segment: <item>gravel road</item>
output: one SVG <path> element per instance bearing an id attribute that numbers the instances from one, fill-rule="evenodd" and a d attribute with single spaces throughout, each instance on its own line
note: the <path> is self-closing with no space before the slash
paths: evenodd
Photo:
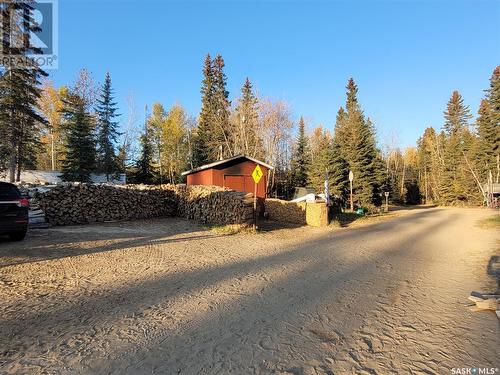
<path id="1" fill-rule="evenodd" d="M 218 235 L 213 231 L 180 219 L 167 219 L 56 228 L 32 231 L 26 241 L 19 243 L 0 241 L 0 373 L 13 374 L 383 374 L 451 374 L 454 368 L 479 367 L 500 368 L 500 324 L 493 312 L 469 312 L 467 297 L 472 290 L 494 290 L 497 284 L 485 272 L 490 256 L 499 255 L 499 232 L 477 226 L 478 221 L 493 214 L 487 210 L 428 208 L 402 212 L 398 217 L 354 228 L 309 228 L 279 229 L 257 234 Z"/>

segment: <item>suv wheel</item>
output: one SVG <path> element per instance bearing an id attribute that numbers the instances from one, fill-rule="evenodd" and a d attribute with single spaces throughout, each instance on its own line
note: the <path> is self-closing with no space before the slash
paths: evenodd
<path id="1" fill-rule="evenodd" d="M 14 241 L 22 241 L 25 237 L 27 233 L 27 232 L 26 228 L 25 230 L 17 232 L 11 232 L 9 235 L 10 239 Z"/>

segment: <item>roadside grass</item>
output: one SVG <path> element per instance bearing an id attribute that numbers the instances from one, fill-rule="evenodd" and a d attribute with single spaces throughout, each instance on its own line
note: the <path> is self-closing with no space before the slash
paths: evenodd
<path id="1" fill-rule="evenodd" d="M 482 228 L 489 229 L 500 229 L 500 214 L 496 214 L 488 218 L 482 220 L 478 222 L 478 226 Z"/>
<path id="2" fill-rule="evenodd" d="M 254 233 L 254 228 L 239 224 L 228 224 L 226 225 L 212 225 L 207 227 L 213 232 L 219 235 L 224 236 L 234 235 L 240 233 Z"/>

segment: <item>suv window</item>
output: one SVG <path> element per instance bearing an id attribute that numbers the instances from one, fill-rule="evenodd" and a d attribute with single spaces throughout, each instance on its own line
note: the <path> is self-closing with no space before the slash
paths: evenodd
<path id="1" fill-rule="evenodd" d="M 1 184 L 0 182 L 0 201 L 2 201 L 15 200 L 20 198 L 20 194 L 17 188 L 14 186 L 7 184 Z"/>

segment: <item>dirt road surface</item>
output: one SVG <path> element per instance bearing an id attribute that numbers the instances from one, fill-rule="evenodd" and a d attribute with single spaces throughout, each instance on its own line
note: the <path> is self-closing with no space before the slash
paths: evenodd
<path id="1" fill-rule="evenodd" d="M 484 210 L 427 208 L 405 212 L 396 218 L 360 227 L 334 230 L 309 228 L 281 229 L 263 233 L 222 236 L 195 224 L 178 219 L 167 219 L 57 228 L 33 231 L 23 243 L 0 242 L 0 373 L 33 374 L 406 374 L 451 374 L 454 368 L 481 367 L 500 368 L 500 326 L 494 312 L 469 312 L 467 297 L 472 290 L 493 290 L 497 284 L 485 273 L 489 257 L 499 253 L 499 233 L 479 227 L 476 222 L 493 214 Z"/>

